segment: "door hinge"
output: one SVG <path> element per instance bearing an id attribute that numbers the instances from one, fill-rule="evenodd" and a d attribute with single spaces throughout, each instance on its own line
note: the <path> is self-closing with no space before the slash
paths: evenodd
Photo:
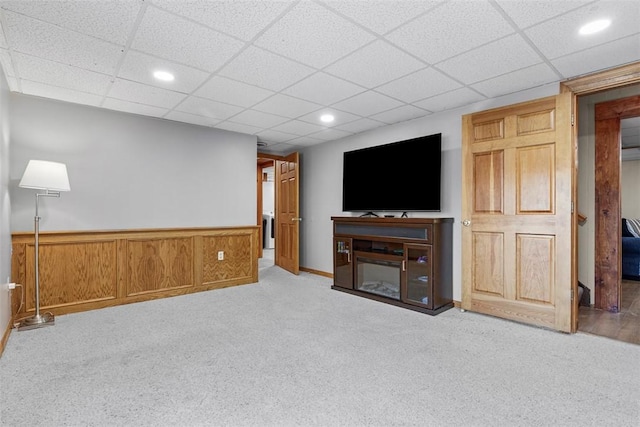
<path id="1" fill-rule="evenodd" d="M 571 126 L 574 126 L 575 122 L 575 116 L 572 112 L 571 117 Z"/>
<path id="2" fill-rule="evenodd" d="M 571 205 L 571 212 L 573 215 L 574 211 L 574 203 L 572 200 Z"/>

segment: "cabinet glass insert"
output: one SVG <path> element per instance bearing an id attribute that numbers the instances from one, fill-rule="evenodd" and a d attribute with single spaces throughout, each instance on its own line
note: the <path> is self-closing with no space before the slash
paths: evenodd
<path id="1" fill-rule="evenodd" d="M 416 246 L 415 247 L 409 246 L 407 248 L 406 261 L 406 273 L 407 299 L 416 302 L 429 306 L 433 305 L 432 296 L 432 262 L 431 258 L 432 254 L 432 249 L 431 245 L 421 245 L 420 247 Z"/>
<path id="2" fill-rule="evenodd" d="M 339 286 L 343 287 L 352 288 L 352 284 L 351 239 L 334 239 L 335 248 L 334 261 L 335 259 L 334 272 L 334 283 Z"/>

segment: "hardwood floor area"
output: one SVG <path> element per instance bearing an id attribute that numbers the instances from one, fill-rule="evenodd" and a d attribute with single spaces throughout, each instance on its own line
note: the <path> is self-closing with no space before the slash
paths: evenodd
<path id="1" fill-rule="evenodd" d="M 579 308 L 578 331 L 608 337 L 616 340 L 628 342 L 636 344 L 640 344 L 640 281 L 623 280 L 621 286 L 621 309 L 619 313 L 611 313 L 607 311 L 582 306 Z"/>

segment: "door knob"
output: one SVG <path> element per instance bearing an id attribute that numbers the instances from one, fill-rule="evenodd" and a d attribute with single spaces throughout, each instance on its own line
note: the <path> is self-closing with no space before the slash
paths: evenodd
<path id="1" fill-rule="evenodd" d="M 466 227 L 469 227 L 471 225 L 471 221 L 467 219 L 467 220 L 462 221 L 462 225 Z"/>
<path id="2" fill-rule="evenodd" d="M 295 217 L 290 220 L 295 221 L 301 221 L 302 219 L 303 218 L 297 217 L 297 218 Z"/>

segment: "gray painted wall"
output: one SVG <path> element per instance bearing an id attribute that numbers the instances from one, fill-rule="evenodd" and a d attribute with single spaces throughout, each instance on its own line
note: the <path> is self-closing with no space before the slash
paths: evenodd
<path id="1" fill-rule="evenodd" d="M 41 198 L 41 230 L 79 230 L 254 225 L 256 213 L 256 137 L 232 132 L 22 95 L 12 93 L 10 114 L 11 130 L 11 183 L 10 188 L 12 204 L 11 227 L 13 231 L 32 231 L 36 190 L 21 189 L 17 185 L 30 158 L 67 163 L 71 192 L 62 193 L 61 198 Z"/>
<path id="2" fill-rule="evenodd" d="M 309 147 L 301 152 L 301 227 L 300 260 L 301 266 L 320 271 L 331 273 L 333 269 L 332 234 L 331 216 L 357 216 L 358 214 L 342 211 L 342 156 L 344 151 L 382 144 L 442 132 L 442 210 L 438 213 L 409 213 L 410 217 L 454 217 L 453 254 L 453 299 L 461 301 L 461 236 L 460 232 L 461 212 L 461 157 L 462 115 L 478 111 L 554 95 L 559 93 L 559 84 L 555 83 L 519 93 L 474 104 L 454 110 L 431 115 L 426 117 L 376 129 L 350 137 Z M 410 185 L 399 180 L 397 185 Z"/>
<path id="3" fill-rule="evenodd" d="M 10 223 L 11 203 L 9 189 L 9 160 L 10 146 L 8 114 L 9 104 L 9 91 L 7 82 L 2 68 L 0 67 L 0 339 L 4 333 L 10 320 L 11 313 L 10 308 L 10 294 L 6 287 L 1 285 L 9 281 L 11 274 L 11 236 Z"/>

